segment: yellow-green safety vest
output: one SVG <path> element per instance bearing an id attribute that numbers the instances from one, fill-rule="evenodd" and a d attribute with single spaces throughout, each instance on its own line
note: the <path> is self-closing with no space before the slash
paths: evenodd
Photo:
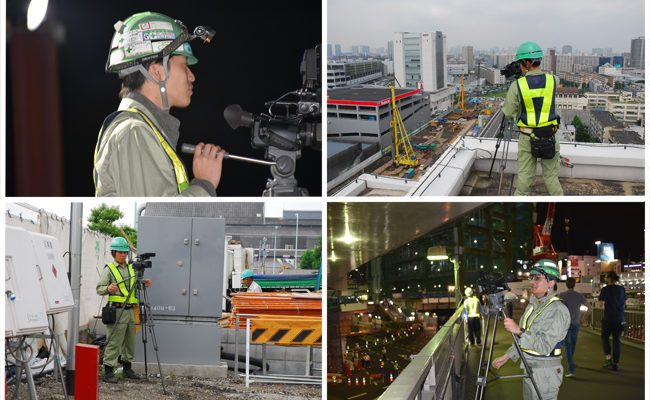
<path id="1" fill-rule="evenodd" d="M 547 304 L 542 307 L 529 321 L 528 319 L 532 313 L 533 307 L 529 307 L 528 311 L 525 313 L 523 321 L 523 329 L 528 331 L 533 322 L 539 314 L 543 312 L 545 308 L 549 306 L 552 302 L 557 301 L 561 301 L 561 299 L 557 297 L 554 297 L 549 300 Z M 524 352 L 535 356 L 548 357 L 554 357 L 561 356 L 561 350 L 564 340 L 561 340 L 554 348 L 551 353 L 544 355 L 529 349 L 521 348 Z"/>
<path id="2" fill-rule="evenodd" d="M 474 297 L 470 297 L 466 299 L 465 303 L 468 309 L 468 317 L 472 318 L 475 317 L 480 317 L 480 315 L 478 311 L 478 306 L 479 302 L 478 298 Z"/>
<path id="3" fill-rule="evenodd" d="M 523 127 L 538 128 L 553 125 L 558 125 L 557 116 L 555 112 L 555 95 L 556 89 L 554 76 L 550 74 L 523 76 L 516 81 L 519 90 L 520 98 L 522 103 L 521 114 L 517 126 Z"/>
<path id="4" fill-rule="evenodd" d="M 122 282 L 118 284 L 118 289 L 122 295 L 114 294 L 110 294 L 108 298 L 108 302 L 119 303 L 136 304 L 139 302 L 135 296 L 135 291 L 131 293 L 131 295 L 127 302 L 127 297 L 129 293 L 129 288 L 132 288 L 136 281 L 135 273 L 131 264 L 128 265 L 129 277 L 130 275 L 129 283 L 130 283 L 128 288 L 123 281 L 124 279 L 114 263 L 110 263 L 106 265 L 110 270 L 114 277 L 117 282 Z"/>
<path id="5" fill-rule="evenodd" d="M 144 113 L 136 109 L 135 108 L 123 110 L 129 112 L 139 114 L 152 129 L 155 134 L 173 166 L 179 194 L 189 187 L 189 180 L 188 180 L 184 165 L 179 158 L 176 153 L 168 143 L 159 131 Z M 94 165 L 96 165 L 96 159 L 102 136 L 104 130 L 117 115 L 119 111 L 118 112 L 111 114 L 104 122 L 100 130 L 94 154 Z M 97 172 L 94 166 L 93 176 L 95 188 L 95 195 L 97 195 Z"/>

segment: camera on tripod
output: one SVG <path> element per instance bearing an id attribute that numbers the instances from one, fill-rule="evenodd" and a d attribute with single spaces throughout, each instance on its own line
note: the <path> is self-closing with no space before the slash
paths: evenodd
<path id="1" fill-rule="evenodd" d="M 497 272 L 493 274 L 481 272 L 477 280 L 478 293 L 488 295 L 502 292 L 509 289 L 507 282 L 511 282 L 514 278 L 514 275 L 508 273 L 504 274 Z"/>
<path id="2" fill-rule="evenodd" d="M 294 175 L 296 167 L 296 160 L 301 158 L 301 148 L 311 148 L 321 151 L 322 136 L 321 84 L 321 45 L 305 51 L 300 67 L 302 78 L 302 88 L 285 94 L 276 100 L 265 102 L 266 114 L 255 115 L 242 109 L 240 105 L 234 104 L 224 108 L 224 119 L 233 130 L 242 127 L 251 128 L 251 148 L 265 150 L 265 159 L 276 162 L 271 168 L 273 179 L 268 181 L 263 196 L 308 196 L 307 190 L 298 187 Z"/>
<path id="3" fill-rule="evenodd" d="M 149 259 L 156 256 L 156 253 L 150 252 L 148 253 L 144 253 L 137 255 L 135 261 L 132 262 L 132 265 L 138 276 L 138 277 L 142 277 L 145 269 L 148 268 L 152 268 L 152 261 Z"/>
<path id="4" fill-rule="evenodd" d="M 516 79 L 520 78 L 522 76 L 522 72 L 520 67 L 519 65 L 519 61 L 514 61 L 502 68 L 500 71 L 501 75 L 504 75 L 506 79 L 511 79 L 509 78 L 513 77 Z"/>

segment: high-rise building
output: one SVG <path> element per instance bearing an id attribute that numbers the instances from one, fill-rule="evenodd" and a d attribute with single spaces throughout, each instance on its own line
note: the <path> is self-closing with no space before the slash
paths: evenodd
<path id="1" fill-rule="evenodd" d="M 335 57 L 340 57 L 342 56 L 341 45 L 339 44 L 335 44 L 334 47 L 334 53 Z"/>
<path id="2" fill-rule="evenodd" d="M 370 46 L 365 45 L 361 45 L 360 48 L 360 54 L 363 55 L 368 56 L 366 55 L 370 54 Z"/>
<path id="3" fill-rule="evenodd" d="M 394 46 L 393 41 L 389 41 L 387 44 L 388 54 L 389 57 L 392 61 L 394 52 L 393 50 Z"/>
<path id="4" fill-rule="evenodd" d="M 470 71 L 472 71 L 474 67 L 474 61 L 473 46 L 463 46 L 462 49 L 462 56 L 463 60 L 467 63 L 469 72 Z"/>
<path id="5" fill-rule="evenodd" d="M 573 53 L 572 46 L 570 45 L 564 45 L 562 48 L 562 54 L 571 54 Z"/>
<path id="6" fill-rule="evenodd" d="M 400 32 L 393 34 L 394 67 L 396 79 L 402 87 L 419 88 L 421 84 L 424 91 L 434 91 L 445 87 L 447 73 L 446 58 L 446 38 L 440 31 L 420 33 Z"/>
<path id="7" fill-rule="evenodd" d="M 333 56 L 332 44 L 328 43 L 327 46 L 327 57 L 330 58 Z"/>
<path id="8" fill-rule="evenodd" d="M 358 55 L 359 53 L 359 46 L 351 46 L 351 51 L 352 55 Z"/>
<path id="9" fill-rule="evenodd" d="M 632 39 L 631 44 L 631 52 L 630 67 L 640 69 L 644 69 L 645 65 L 644 59 L 645 57 L 644 49 L 645 47 L 645 36 L 641 36 L 635 39 Z"/>

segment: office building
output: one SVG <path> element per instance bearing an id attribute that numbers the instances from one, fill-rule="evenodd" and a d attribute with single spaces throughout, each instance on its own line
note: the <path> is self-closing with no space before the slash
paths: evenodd
<path id="1" fill-rule="evenodd" d="M 469 71 L 472 71 L 474 68 L 474 60 L 473 47 L 471 46 L 463 46 L 462 49 L 462 56 L 463 60 L 467 63 Z"/>
<path id="2" fill-rule="evenodd" d="M 644 53 L 645 46 L 645 39 L 643 35 L 635 39 L 632 39 L 631 44 L 631 54 L 630 67 L 642 69 L 645 67 L 645 51 Z"/>
<path id="3" fill-rule="evenodd" d="M 562 48 L 562 54 L 571 54 L 573 53 L 571 45 L 564 45 Z"/>
<path id="4" fill-rule="evenodd" d="M 421 88 L 425 91 L 431 92 L 444 88 L 447 80 L 446 37 L 439 31 L 432 32 L 416 33 L 405 32 L 393 33 L 394 66 L 396 78 L 403 88 Z"/>
<path id="5" fill-rule="evenodd" d="M 340 87 L 361 84 L 380 78 L 384 75 L 384 66 L 381 60 L 365 60 L 363 61 L 329 61 L 327 65 L 327 84 L 328 88 Z"/>
<path id="6" fill-rule="evenodd" d="M 339 44 L 335 44 L 334 47 L 334 53 L 335 57 L 340 57 L 342 56 L 341 45 Z"/>

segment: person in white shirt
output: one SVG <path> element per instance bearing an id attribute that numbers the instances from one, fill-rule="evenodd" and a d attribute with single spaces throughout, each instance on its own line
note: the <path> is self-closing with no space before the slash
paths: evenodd
<path id="1" fill-rule="evenodd" d="M 247 288 L 247 292 L 262 292 L 262 289 L 259 284 L 255 283 L 253 279 L 253 272 L 250 270 L 245 270 L 242 274 L 242 282 Z"/>

